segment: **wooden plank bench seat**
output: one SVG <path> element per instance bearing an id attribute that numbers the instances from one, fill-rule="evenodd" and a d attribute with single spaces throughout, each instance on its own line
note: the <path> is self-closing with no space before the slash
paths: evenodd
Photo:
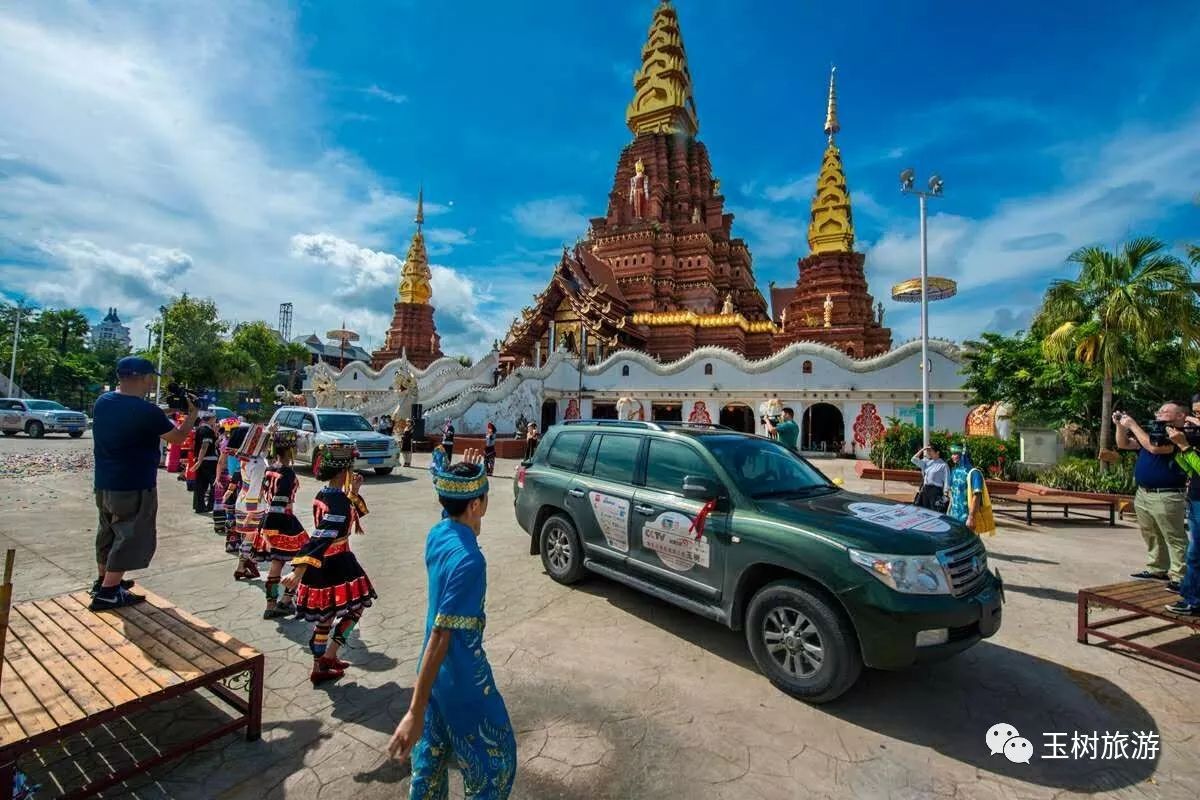
<path id="1" fill-rule="evenodd" d="M 9 616 L 0 683 L 0 798 L 11 797 L 14 772 L 19 758 L 33 750 L 121 718 L 192 691 L 206 689 L 233 709 L 236 716 L 192 739 L 72 790 L 66 797 L 87 797 L 243 727 L 248 742 L 260 738 L 264 669 L 263 654 L 149 591 L 145 603 L 111 612 L 95 613 L 88 610 L 89 595 L 79 592 L 15 605 Z M 243 696 L 221 682 L 243 673 L 249 673 L 249 696 Z"/>
<path id="2" fill-rule="evenodd" d="M 1187 644 L 1196 646 L 1186 649 L 1148 646 L 1133 640 L 1145 634 L 1144 629 L 1118 634 L 1110 630 L 1112 626 L 1148 619 L 1164 620 L 1167 624 L 1154 629 L 1159 633 L 1175 628 L 1190 629 L 1192 634 L 1200 634 L 1200 617 L 1175 615 L 1165 610 L 1165 606 L 1179 600 L 1179 595 L 1169 591 L 1163 581 L 1147 580 L 1135 580 L 1083 589 L 1077 593 L 1077 641 L 1086 645 L 1090 635 L 1128 647 L 1146 656 L 1200 673 L 1200 640 L 1192 636 Z M 1116 609 L 1129 612 L 1096 620 L 1091 617 L 1093 609 Z"/>

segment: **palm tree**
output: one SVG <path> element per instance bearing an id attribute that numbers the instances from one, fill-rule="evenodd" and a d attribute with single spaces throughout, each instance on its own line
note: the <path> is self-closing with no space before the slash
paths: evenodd
<path id="1" fill-rule="evenodd" d="M 1165 244 L 1153 238 L 1141 236 L 1123 244 L 1116 254 L 1095 246 L 1084 247 L 1071 254 L 1068 261 L 1081 267 L 1077 279 L 1054 281 L 1048 289 L 1034 323 L 1035 329 L 1048 332 L 1042 346 L 1047 358 L 1063 363 L 1073 360 L 1100 371 L 1103 378 L 1099 451 L 1107 450 L 1110 439 L 1114 379 L 1124 376 L 1140 351 L 1155 342 L 1178 337 L 1190 343 L 1200 342 L 1200 309 L 1196 304 L 1197 285 L 1192 282 L 1188 264 L 1164 251 Z"/>

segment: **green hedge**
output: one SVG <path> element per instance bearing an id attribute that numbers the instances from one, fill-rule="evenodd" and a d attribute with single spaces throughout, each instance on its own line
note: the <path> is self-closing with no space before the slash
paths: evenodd
<path id="1" fill-rule="evenodd" d="M 1054 466 L 1035 473 L 1034 481 L 1048 487 L 1069 491 L 1106 493 L 1132 495 L 1136 488 L 1133 477 L 1134 458 L 1128 455 L 1123 455 L 1120 461 L 1109 465 L 1107 471 L 1101 471 L 1100 462 L 1093 458 L 1069 458 Z"/>
<path id="2" fill-rule="evenodd" d="M 938 448 L 946 460 L 950 460 L 950 446 L 957 444 L 965 444 L 973 464 L 984 471 L 990 477 L 1003 477 L 1019 452 L 1015 438 L 1006 442 L 992 436 L 967 436 L 963 434 L 935 430 L 930 432 L 930 443 Z M 922 445 L 923 435 L 920 427 L 910 423 L 899 423 L 886 428 L 883 439 L 872 448 L 871 461 L 877 466 L 892 469 L 913 468 L 910 460 Z M 886 454 L 886 466 L 883 460 Z"/>

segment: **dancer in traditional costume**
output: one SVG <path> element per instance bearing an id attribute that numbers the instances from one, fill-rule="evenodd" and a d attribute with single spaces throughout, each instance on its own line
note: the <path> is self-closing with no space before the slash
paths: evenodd
<path id="1" fill-rule="evenodd" d="M 430 471 L 433 480 L 436 484 L 437 477 L 444 468 L 448 466 L 449 457 L 443 445 L 437 445 L 432 449 Z"/>
<path id="2" fill-rule="evenodd" d="M 310 679 L 314 685 L 341 677 L 350 664 L 337 658 L 338 652 L 359 620 L 363 609 L 371 605 L 377 595 L 367 575 L 350 549 L 350 535 L 363 532 L 359 519 L 367 513 L 366 503 L 358 493 L 363 477 L 353 472 L 355 453 L 352 445 L 328 444 L 320 447 L 314 456 L 314 475 L 327 482 L 314 499 L 313 509 L 315 526 L 306 545 L 292 561 L 293 571 L 282 581 L 285 589 L 295 592 L 296 615 L 316 624 L 308 644 L 314 660 Z"/>
<path id="3" fill-rule="evenodd" d="M 435 484 L 445 516 L 428 533 L 425 554 L 429 588 L 426 639 L 410 707 L 389 742 L 389 752 L 400 759 L 412 752 L 411 800 L 444 800 L 449 797 L 448 774 L 452 762 L 463 772 L 465 796 L 479 800 L 504 800 L 510 796 L 516 769 L 516 741 L 507 710 L 497 688 L 482 643 L 485 623 L 486 563 L 478 544 L 482 518 L 487 510 L 488 480 L 478 451 L 467 451 L 466 460 L 438 473 Z"/>
<path id="4" fill-rule="evenodd" d="M 238 554 L 240 550 L 240 540 L 236 525 L 236 505 L 243 486 L 241 462 L 237 454 L 250 427 L 242 425 L 236 425 L 229 430 L 224 452 L 224 461 L 226 472 L 225 490 L 222 500 L 223 515 L 219 520 L 214 509 L 214 529 L 225 536 L 225 551 L 230 554 Z"/>
<path id="5" fill-rule="evenodd" d="M 485 434 L 484 465 L 487 476 L 492 476 L 494 472 L 496 457 L 496 442 L 497 430 L 495 424 L 489 421 L 486 425 Z"/>
<path id="6" fill-rule="evenodd" d="M 277 465 L 267 469 L 263 497 L 269 505 L 255 546 L 256 556 L 270 562 L 265 584 L 266 608 L 263 619 L 274 619 L 294 614 L 294 593 L 283 590 L 281 586 L 281 575 L 284 564 L 293 560 L 308 543 L 309 538 L 302 524 L 293 512 L 293 503 L 300 483 L 292 466 L 297 439 L 296 430 L 276 430 L 272 438 L 272 450 Z"/>
<path id="7" fill-rule="evenodd" d="M 266 435 L 261 425 L 252 425 L 238 453 L 241 464 L 243 485 L 236 502 L 235 513 L 235 531 L 239 538 L 239 563 L 233 575 L 235 580 L 252 579 L 260 577 L 254 545 L 260 529 L 264 512 L 262 500 L 264 484 L 268 463 L 265 455 Z"/>
<path id="8" fill-rule="evenodd" d="M 403 467 L 411 467 L 413 448 L 413 421 L 405 419 L 402 423 L 400 439 L 400 447 L 403 458 Z"/>

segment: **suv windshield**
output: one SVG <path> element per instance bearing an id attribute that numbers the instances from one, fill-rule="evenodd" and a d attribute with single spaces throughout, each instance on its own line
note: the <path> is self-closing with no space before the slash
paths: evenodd
<path id="1" fill-rule="evenodd" d="M 368 421 L 360 415 L 352 414 L 318 414 L 321 431 L 326 432 L 357 431 L 369 432 L 374 430 Z"/>
<path id="2" fill-rule="evenodd" d="M 29 409 L 38 411 L 53 410 L 69 410 L 64 406 L 57 402 L 44 400 L 30 400 L 25 402 Z"/>
<path id="3" fill-rule="evenodd" d="M 696 437 L 719 461 L 742 492 L 754 499 L 812 494 L 836 491 L 836 487 L 823 475 L 791 451 L 771 440 L 755 437 L 728 435 L 708 435 Z"/>

